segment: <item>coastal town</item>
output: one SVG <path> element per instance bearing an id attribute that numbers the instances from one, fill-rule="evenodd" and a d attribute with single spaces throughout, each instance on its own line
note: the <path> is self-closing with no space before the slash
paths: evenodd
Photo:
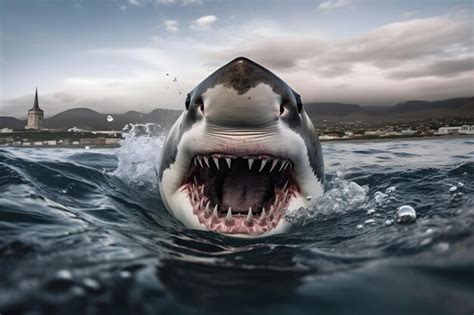
<path id="1" fill-rule="evenodd" d="M 454 136 L 474 136 L 474 116 L 460 117 L 389 123 L 385 122 L 349 121 L 336 121 L 328 120 L 316 121 L 315 125 L 321 141 L 365 140 L 430 137 Z M 28 109 L 28 117 L 25 127 L 20 129 L 7 128 L 0 125 L 0 146 L 31 147 L 76 147 L 80 148 L 103 147 L 117 147 L 124 135 L 125 130 L 91 130 L 79 128 L 75 126 L 65 129 L 44 128 L 44 112 L 39 106 L 38 92 L 36 91 L 32 109 Z M 110 114 L 105 119 L 110 122 L 114 119 Z"/>

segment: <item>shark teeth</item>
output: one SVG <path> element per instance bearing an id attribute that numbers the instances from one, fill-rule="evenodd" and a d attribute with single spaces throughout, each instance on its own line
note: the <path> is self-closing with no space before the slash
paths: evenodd
<path id="1" fill-rule="evenodd" d="M 213 154 L 209 155 L 198 155 L 193 158 L 192 163 L 197 167 L 206 168 L 214 168 L 221 171 L 221 164 L 227 165 L 228 169 L 232 169 L 233 159 L 240 158 L 247 160 L 248 170 L 251 172 L 256 165 L 258 172 L 262 172 L 266 169 L 267 165 L 270 165 L 268 172 L 276 171 L 281 172 L 288 168 L 292 168 L 292 162 L 288 159 L 278 158 L 274 158 L 266 156 L 227 156 L 219 154 Z"/>
<path id="2" fill-rule="evenodd" d="M 248 166 L 250 171 L 252 168 L 253 162 L 254 164 L 254 159 L 248 159 Z"/>

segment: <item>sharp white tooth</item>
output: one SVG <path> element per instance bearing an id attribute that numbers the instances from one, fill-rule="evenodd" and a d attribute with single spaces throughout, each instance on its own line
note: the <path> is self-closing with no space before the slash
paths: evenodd
<path id="1" fill-rule="evenodd" d="M 289 181 L 287 180 L 284 185 L 282 189 L 282 190 L 286 190 L 288 185 Z"/>
<path id="2" fill-rule="evenodd" d="M 288 190 L 285 190 L 285 192 L 284 196 L 282 200 L 286 200 L 286 199 L 288 195 Z"/>
<path id="3" fill-rule="evenodd" d="M 204 160 L 206 165 L 207 165 L 208 168 L 210 168 L 209 160 L 208 159 L 210 158 L 206 157 L 203 157 Z"/>
<path id="4" fill-rule="evenodd" d="M 197 158 L 195 157 L 194 156 L 193 161 L 194 165 L 197 166 L 197 160 L 196 162 Z"/>
<path id="5" fill-rule="evenodd" d="M 212 216 L 218 218 L 217 210 L 218 206 L 217 204 L 216 204 L 213 210 Z"/>
<path id="6" fill-rule="evenodd" d="M 261 220 L 265 218 L 266 216 L 265 208 L 263 206 L 262 211 L 260 217 Z"/>
<path id="7" fill-rule="evenodd" d="M 250 223 L 251 221 L 252 223 L 253 217 L 252 209 L 250 206 L 249 208 L 248 214 L 246 220 L 246 221 Z"/>
<path id="8" fill-rule="evenodd" d="M 254 162 L 254 159 L 248 159 L 248 163 L 249 169 L 250 171 Z"/>
<path id="9" fill-rule="evenodd" d="M 273 161 L 269 172 L 273 172 L 272 171 L 275 167 L 279 161 L 279 160 L 276 159 L 274 160 Z"/>
<path id="10" fill-rule="evenodd" d="M 202 169 L 203 167 L 203 166 L 202 162 L 201 157 L 197 157 L 199 163 L 201 167 Z"/>
<path id="11" fill-rule="evenodd" d="M 205 186 L 203 185 L 199 187 L 199 190 L 201 194 L 204 194 L 204 190 Z"/>
<path id="12" fill-rule="evenodd" d="M 228 166 L 230 170 L 231 168 L 231 158 L 227 158 L 225 159 Z"/>
<path id="13" fill-rule="evenodd" d="M 210 211 L 209 204 L 210 206 L 210 202 L 209 200 L 206 204 L 205 208 L 206 212 Z"/>
<path id="14" fill-rule="evenodd" d="M 231 207 L 229 207 L 226 215 L 226 220 L 231 220 L 232 218 L 232 214 Z"/>
<path id="15" fill-rule="evenodd" d="M 277 193 L 274 204 L 276 205 L 278 203 L 279 199 L 279 195 Z"/>
<path id="16" fill-rule="evenodd" d="M 219 159 L 217 158 L 213 158 L 213 160 L 218 170 L 220 169 L 219 166 Z"/>
<path id="17" fill-rule="evenodd" d="M 198 182 L 196 176 L 194 176 L 194 182 L 197 186 L 198 184 Z"/>
<path id="18" fill-rule="evenodd" d="M 261 172 L 265 166 L 267 162 L 267 160 L 263 160 L 261 161 L 261 165 L 259 171 L 260 172 Z"/>
<path id="19" fill-rule="evenodd" d="M 287 165 L 287 161 L 285 160 L 284 162 L 283 160 L 279 169 L 280 173 L 282 170 L 283 168 L 284 170 L 286 163 Z"/>

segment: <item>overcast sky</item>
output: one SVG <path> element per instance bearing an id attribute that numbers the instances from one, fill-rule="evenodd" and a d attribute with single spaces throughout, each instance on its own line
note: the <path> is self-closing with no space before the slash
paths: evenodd
<path id="1" fill-rule="evenodd" d="M 474 95 L 473 2 L 453 0 L 397 1 L 332 0 L 310 1 L 280 1 L 134 0 L 82 1 L 32 0 L 0 0 L 0 115 L 26 116 L 26 110 L 32 106 L 35 86 L 39 88 L 40 104 L 47 117 L 69 108 L 87 107 L 106 113 L 116 113 L 134 110 L 148 112 L 155 108 L 183 108 L 186 93 L 218 67 L 238 56 L 249 57 L 277 74 L 301 94 L 304 102 L 343 102 L 367 105 L 388 105 L 412 99 L 432 100 Z"/>

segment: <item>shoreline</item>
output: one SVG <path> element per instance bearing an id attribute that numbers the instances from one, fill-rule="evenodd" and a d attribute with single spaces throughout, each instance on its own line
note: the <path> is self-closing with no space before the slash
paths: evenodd
<path id="1" fill-rule="evenodd" d="M 336 139 L 330 139 L 320 140 L 321 143 L 333 143 L 352 142 L 356 143 L 371 142 L 385 142 L 402 140 L 405 141 L 430 140 L 435 139 L 443 139 L 450 140 L 454 139 L 473 138 L 474 140 L 474 135 L 440 135 L 436 136 L 411 136 L 403 137 L 405 136 L 385 137 L 364 137 L 358 138 Z M 32 145 L 28 146 L 16 145 L 0 145 L 0 149 L 3 148 L 18 148 L 41 149 L 82 149 L 87 150 L 85 145 Z M 113 144 L 109 145 L 86 145 L 91 149 L 115 149 L 121 146 L 118 144 Z"/>
<path id="2" fill-rule="evenodd" d="M 451 139 L 470 138 L 474 138 L 474 135 L 467 134 L 465 135 L 443 135 L 421 136 L 402 136 L 380 137 L 362 137 L 358 138 L 336 139 L 332 139 L 320 140 L 321 143 L 328 142 L 382 142 L 401 140 L 407 140 L 414 141 L 419 140 L 442 139 Z"/>

